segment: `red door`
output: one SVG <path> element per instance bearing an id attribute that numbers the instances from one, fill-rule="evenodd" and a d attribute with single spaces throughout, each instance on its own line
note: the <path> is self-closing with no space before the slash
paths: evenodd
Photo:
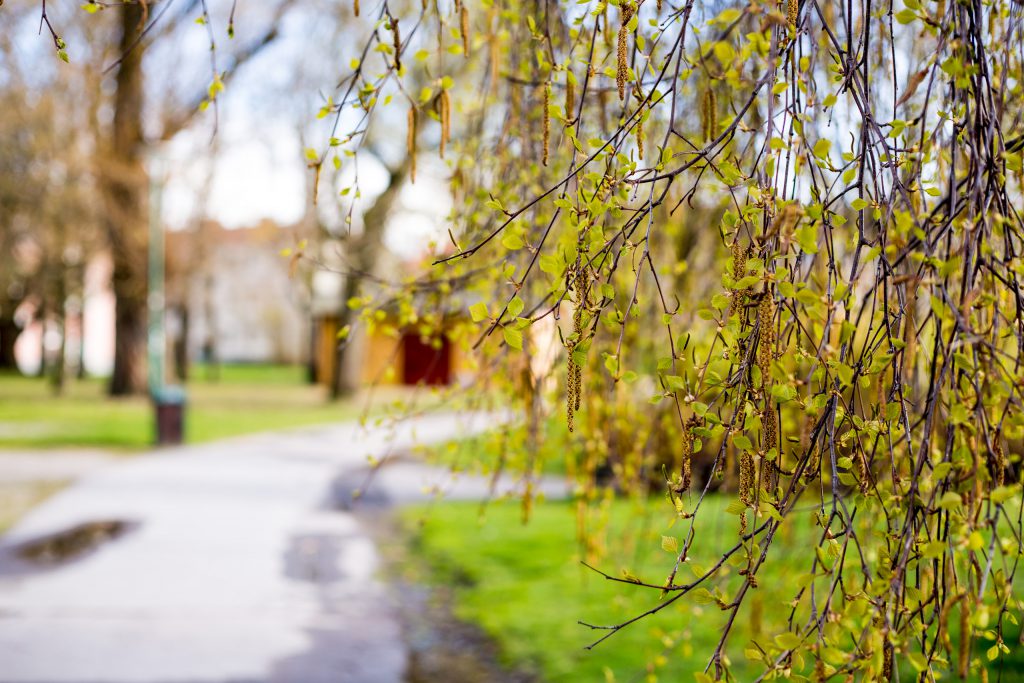
<path id="1" fill-rule="evenodd" d="M 417 333 L 404 333 L 403 338 L 403 383 L 407 385 L 414 385 L 422 383 L 430 385 L 448 385 L 451 379 L 450 342 L 446 336 L 440 336 L 440 347 L 436 348 L 430 343 L 425 343 Z"/>

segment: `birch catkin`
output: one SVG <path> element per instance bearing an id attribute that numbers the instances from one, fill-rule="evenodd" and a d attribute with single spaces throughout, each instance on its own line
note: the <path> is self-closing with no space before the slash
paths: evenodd
<path id="1" fill-rule="evenodd" d="M 469 15 L 466 6 L 463 4 L 460 9 L 460 30 L 462 35 L 463 49 L 465 58 L 469 59 Z"/>
<path id="2" fill-rule="evenodd" d="M 542 150 L 542 165 L 548 166 L 550 134 L 550 119 L 548 110 L 550 101 L 550 94 L 551 90 L 550 83 L 547 83 L 544 88 L 543 95 L 542 127 L 543 131 Z"/>
<path id="3" fill-rule="evenodd" d="M 738 281 L 744 277 L 746 269 L 746 250 L 741 246 L 738 233 L 734 238 L 731 246 L 732 262 L 732 268 L 731 273 L 734 281 Z M 729 314 L 730 317 L 739 310 L 743 302 L 744 295 L 741 289 L 732 288 Z"/>
<path id="4" fill-rule="evenodd" d="M 412 183 L 415 183 L 416 173 L 416 132 L 417 114 L 415 106 L 410 106 L 407 117 L 407 154 L 410 160 L 410 178 Z"/>
<path id="5" fill-rule="evenodd" d="M 440 150 L 440 157 L 443 159 L 450 132 L 450 98 L 447 90 L 442 89 L 439 99 L 439 112 L 441 127 Z"/>
<path id="6" fill-rule="evenodd" d="M 360 13 L 360 4 L 359 0 L 353 0 L 353 9 L 354 15 L 355 17 L 359 17 Z"/>
<path id="7" fill-rule="evenodd" d="M 574 417 L 581 404 L 582 382 L 582 367 L 573 359 L 573 352 L 580 344 L 583 334 L 583 319 L 584 309 L 589 305 L 589 275 L 585 267 L 574 277 L 573 284 L 576 294 L 575 308 L 573 316 L 573 341 L 566 343 L 568 359 L 566 410 L 568 432 L 574 432 Z"/>
<path id="8" fill-rule="evenodd" d="M 682 493 L 690 489 L 692 481 L 692 462 L 694 439 L 692 430 L 703 422 L 695 416 L 691 416 L 684 426 L 681 443 L 680 480 L 675 489 L 676 493 Z"/>
<path id="9" fill-rule="evenodd" d="M 748 450 L 743 450 L 740 455 L 739 462 L 739 497 L 744 506 L 749 507 L 753 505 L 755 496 L 755 466 L 752 454 Z M 741 515 L 741 534 L 745 533 L 747 526 L 746 514 Z"/>
<path id="10" fill-rule="evenodd" d="M 788 0 L 787 7 L 787 18 L 789 25 L 795 29 L 797 24 L 799 9 L 798 4 L 798 0 Z"/>
<path id="11" fill-rule="evenodd" d="M 757 359 L 761 377 L 760 382 L 764 403 L 761 415 L 762 448 L 763 452 L 762 469 L 763 483 L 769 491 L 774 491 L 777 482 L 778 462 L 780 455 L 778 448 L 778 431 L 776 417 L 770 397 L 771 379 L 771 364 L 773 359 L 776 340 L 774 323 L 775 309 L 773 298 L 770 290 L 766 290 L 761 299 L 758 310 L 759 342 Z"/>
<path id="12" fill-rule="evenodd" d="M 634 11 L 632 3 L 627 3 L 621 7 L 621 23 L 618 35 L 617 50 L 617 61 L 616 82 L 620 101 L 625 100 L 625 87 L 628 76 L 628 60 L 627 39 L 628 31 L 627 26 L 633 15 Z"/>
<path id="13" fill-rule="evenodd" d="M 960 634 L 958 671 L 960 679 L 966 679 L 969 670 L 972 632 L 971 634 L 969 597 L 965 594 L 960 603 Z"/>
<path id="14" fill-rule="evenodd" d="M 567 72 L 566 81 L 565 104 L 565 110 L 567 121 L 572 121 L 575 108 L 575 80 L 571 71 Z"/>
<path id="15" fill-rule="evenodd" d="M 644 155 L 644 128 L 643 130 L 644 121 L 641 113 L 638 117 L 637 123 L 635 129 L 636 140 L 638 151 L 638 159 L 642 159 Z"/>
<path id="16" fill-rule="evenodd" d="M 758 364 L 761 374 L 761 389 L 767 391 L 770 384 L 770 374 L 775 344 L 775 333 L 774 322 L 775 310 L 773 298 L 770 291 L 766 291 L 760 301 L 758 312 L 759 331 Z"/>
<path id="17" fill-rule="evenodd" d="M 496 95 L 498 91 L 499 65 L 499 52 L 498 37 L 496 33 L 492 33 L 489 42 L 490 91 L 492 95 Z"/>
<path id="18" fill-rule="evenodd" d="M 718 124 L 717 99 L 714 90 L 709 86 L 705 91 L 702 101 L 702 107 L 701 111 L 703 128 L 703 135 L 705 142 L 709 142 L 717 136 L 718 130 Z"/>
<path id="19" fill-rule="evenodd" d="M 393 38 L 393 44 L 395 52 L 395 67 L 399 72 L 401 69 L 401 41 L 398 22 L 400 21 L 396 18 L 391 19 L 391 27 Z"/>

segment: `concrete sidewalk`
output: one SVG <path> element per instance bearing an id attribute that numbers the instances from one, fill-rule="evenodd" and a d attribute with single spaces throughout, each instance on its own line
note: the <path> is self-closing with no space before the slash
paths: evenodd
<path id="1" fill-rule="evenodd" d="M 0 453 L 0 484 L 17 483 L 67 481 L 75 480 L 118 462 L 119 457 L 108 452 L 94 449 L 25 450 L 3 449 Z"/>
<path id="2" fill-rule="evenodd" d="M 250 437 L 153 453 L 99 468 L 30 513 L 0 543 L 0 681 L 7 683 L 170 683 L 201 682 L 390 683 L 402 681 L 407 654 L 393 602 L 375 576 L 377 561 L 374 544 L 353 515 L 338 509 L 339 482 L 352 481 L 366 468 L 366 457 L 453 438 L 493 426 L 493 416 L 432 415 L 413 419 L 394 428 L 360 428 L 353 424 Z M 17 555 L 21 545 L 83 524 L 115 520 L 127 523 L 125 532 L 75 560 L 50 567 L 33 566 Z M 390 503 L 429 495 L 431 481 L 444 488 L 443 474 L 416 464 L 383 476 L 376 485 Z M 486 495 L 488 482 L 463 476 L 463 497 Z M 514 482 L 500 482 L 498 494 L 514 487 Z"/>

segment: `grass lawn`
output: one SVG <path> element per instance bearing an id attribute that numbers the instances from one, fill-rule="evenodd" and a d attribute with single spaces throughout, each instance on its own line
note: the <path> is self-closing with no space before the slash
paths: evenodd
<path id="1" fill-rule="evenodd" d="M 566 449 L 568 432 L 565 421 L 559 417 L 552 417 L 543 424 L 544 433 L 536 450 L 529 448 L 527 428 L 520 424 L 511 425 L 506 429 L 499 428 L 471 437 L 454 440 L 439 446 L 422 447 L 422 455 L 427 461 L 460 472 L 489 475 L 500 465 L 512 471 L 525 471 L 529 464 L 526 460 L 528 453 L 534 453 L 534 470 L 540 473 L 556 475 L 564 475 L 566 471 Z"/>
<path id="2" fill-rule="evenodd" d="M 210 379 L 202 367 L 197 367 L 187 387 L 186 441 L 192 443 L 256 432 L 334 422 L 358 417 L 368 404 L 365 395 L 335 403 L 329 402 L 323 387 L 305 383 L 305 369 L 297 366 L 251 365 L 226 365 L 221 367 L 218 380 Z M 54 397 L 45 380 L 0 374 L 0 448 L 9 447 L 43 448 L 81 446 L 136 450 L 149 447 L 153 440 L 153 411 L 148 399 L 143 396 L 111 400 L 105 396 L 105 380 L 91 378 L 68 383 L 62 396 Z M 386 403 L 409 395 L 407 390 L 388 388 L 373 392 L 373 405 L 379 409 Z"/>
<path id="3" fill-rule="evenodd" d="M 580 564 L 581 552 L 575 536 L 576 515 L 574 503 L 543 503 L 536 506 L 530 524 L 523 526 L 517 503 L 493 503 L 480 518 L 479 504 L 449 503 L 404 510 L 400 519 L 412 543 L 403 566 L 410 576 L 454 587 L 456 616 L 477 624 L 497 640 L 508 662 L 538 672 L 542 681 L 693 681 L 695 671 L 702 671 L 717 642 L 726 616 L 712 601 L 683 598 L 661 612 L 632 625 L 590 651 L 582 649 L 603 634 L 578 625 L 577 620 L 606 625 L 618 623 L 660 603 L 658 591 L 605 580 Z M 769 563 L 758 573 L 759 587 L 744 603 L 727 652 L 739 681 L 753 679 L 744 651 L 755 634 L 785 632 L 786 603 L 795 593 L 797 576 L 805 572 L 816 538 L 809 515 L 782 529 L 769 554 Z M 609 509 L 605 557 L 597 566 L 615 576 L 626 570 L 646 581 L 660 584 L 670 570 L 675 555 L 662 549 L 662 536 L 682 536 L 686 527 L 665 528 L 671 516 L 664 501 L 653 501 L 646 510 L 628 501 L 614 501 Z M 692 561 L 681 568 L 678 581 L 691 579 L 693 568 L 703 566 L 736 541 L 738 518 L 724 510 L 730 499 L 715 495 L 706 500 L 698 520 L 698 543 Z M 1006 663 L 1003 680 L 1024 680 L 1024 655 L 1018 646 Z M 723 587 L 730 596 L 741 579 L 732 566 Z M 977 640 L 978 657 L 992 643 Z"/>

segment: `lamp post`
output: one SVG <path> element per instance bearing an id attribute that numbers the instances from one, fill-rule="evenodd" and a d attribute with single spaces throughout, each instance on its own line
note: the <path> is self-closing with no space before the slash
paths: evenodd
<path id="1" fill-rule="evenodd" d="M 165 299 L 164 284 L 164 265 L 165 261 L 164 234 L 162 220 L 162 206 L 164 162 L 159 150 L 151 152 L 149 169 L 148 284 L 148 295 L 147 299 L 148 317 L 147 351 L 148 357 L 148 386 L 150 395 L 156 400 L 164 388 L 166 346 L 164 332 Z"/>
<path id="2" fill-rule="evenodd" d="M 165 284 L 165 234 L 162 217 L 162 198 L 166 173 L 166 165 L 159 148 L 151 153 L 149 167 L 149 228 L 148 251 L 148 295 L 147 299 L 148 319 L 147 350 L 149 391 L 154 408 L 155 440 L 158 445 L 180 444 L 183 440 L 185 393 L 181 387 L 166 385 Z"/>

